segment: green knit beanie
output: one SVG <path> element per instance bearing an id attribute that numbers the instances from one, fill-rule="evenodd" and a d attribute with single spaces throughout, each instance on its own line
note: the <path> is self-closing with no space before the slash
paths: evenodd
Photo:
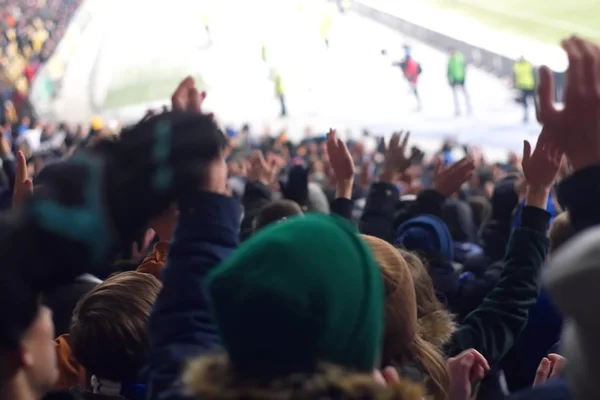
<path id="1" fill-rule="evenodd" d="M 361 371 L 370 372 L 379 360 L 383 334 L 383 286 L 380 272 L 370 250 L 347 221 L 329 216 L 316 214 L 298 217 L 267 227 L 245 242 L 222 264 L 210 273 L 207 280 L 207 292 L 212 302 L 211 307 L 220 335 L 234 368 L 244 375 L 268 375 L 312 371 L 318 362 L 326 362 Z"/>

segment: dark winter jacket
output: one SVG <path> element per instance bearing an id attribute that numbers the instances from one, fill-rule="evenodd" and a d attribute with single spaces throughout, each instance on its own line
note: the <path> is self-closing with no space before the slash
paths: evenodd
<path id="1" fill-rule="evenodd" d="M 172 241 L 166 266 L 163 273 L 163 289 L 158 297 L 149 322 L 150 344 L 149 369 L 147 383 L 148 399 L 160 399 L 167 398 L 171 400 L 181 398 L 177 382 L 186 360 L 220 347 L 220 339 L 207 306 L 207 302 L 204 293 L 204 280 L 209 271 L 231 254 L 238 245 L 240 208 L 239 202 L 235 199 L 211 193 L 200 192 L 179 202 L 179 218 Z"/>

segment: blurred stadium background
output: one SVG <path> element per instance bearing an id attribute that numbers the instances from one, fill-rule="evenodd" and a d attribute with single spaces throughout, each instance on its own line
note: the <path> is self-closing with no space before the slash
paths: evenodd
<path id="1" fill-rule="evenodd" d="M 29 89 L 31 102 L 39 116 L 52 121 L 85 122 L 96 116 L 124 123 L 135 121 L 149 108 L 166 104 L 170 93 L 183 76 L 191 74 L 208 93 L 206 104 L 224 124 L 236 127 L 249 123 L 258 133 L 267 130 L 274 133 L 284 130 L 293 138 L 301 138 L 309 125 L 314 132 L 323 132 L 333 125 L 349 136 L 357 137 L 365 131 L 386 135 L 395 130 L 410 129 L 423 147 L 438 146 L 440 139 L 450 137 L 462 142 L 480 145 L 493 158 L 504 157 L 506 150 L 520 151 L 523 138 L 533 138 L 540 130 L 536 122 L 521 123 L 521 106 L 514 101 L 515 94 L 509 82 L 474 66 L 469 68 L 467 83 L 474 109 L 473 116 L 455 118 L 451 91 L 446 82 L 447 52 L 438 50 L 353 12 L 340 13 L 336 3 L 322 0 L 169 0 L 83 0 L 66 33 L 52 56 L 39 70 Z M 556 45 L 560 39 L 574 32 L 600 41 L 600 34 L 595 25 L 600 6 L 597 1 L 579 0 L 567 3 L 556 0 L 412 0 L 388 0 L 398 6 L 440 17 L 446 31 L 465 29 L 462 20 L 506 36 L 504 45 L 519 51 L 519 38 L 540 43 L 540 50 Z M 401 57 L 403 44 L 409 44 L 424 71 L 419 82 L 424 111 L 416 113 L 414 101 L 400 70 L 391 64 Z M 289 118 L 278 118 L 278 105 L 270 75 L 276 68 L 285 84 Z M 330 18 L 329 49 L 325 46 L 320 30 L 324 18 Z M 478 37 L 477 28 L 471 28 L 469 34 Z M 267 62 L 260 57 L 264 45 Z M 210 36 L 205 29 L 205 20 L 210 25 Z"/>

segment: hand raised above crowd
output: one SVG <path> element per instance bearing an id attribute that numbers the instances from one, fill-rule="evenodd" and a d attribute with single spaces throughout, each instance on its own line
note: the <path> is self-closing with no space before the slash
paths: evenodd
<path id="1" fill-rule="evenodd" d="M 548 133 L 548 129 L 544 128 L 538 139 L 535 149 L 532 154 L 531 145 L 526 139 L 524 142 L 522 169 L 529 187 L 535 189 L 544 189 L 549 190 L 556 180 L 561 163 L 563 153 L 551 140 Z"/>
<path id="2" fill-rule="evenodd" d="M 472 175 L 475 169 L 474 162 L 468 157 L 466 157 L 448 167 L 444 166 L 441 160 L 438 160 L 435 166 L 434 177 L 434 189 L 445 196 L 450 196 L 458 191 L 461 187 Z"/>
<path id="3" fill-rule="evenodd" d="M 173 110 L 182 110 L 203 113 L 202 106 L 206 96 L 206 92 L 200 92 L 196 87 L 194 77 L 188 76 L 181 82 L 171 97 L 171 101 Z"/>
<path id="4" fill-rule="evenodd" d="M 566 85 L 564 95 L 564 109 L 558 111 L 553 104 L 554 92 L 554 85 L 551 71 L 546 67 L 540 68 L 540 81 L 538 91 L 540 102 L 540 120 L 549 135 L 549 139 L 565 153 L 576 171 L 592 165 L 600 164 L 600 47 L 579 37 L 574 36 L 562 42 L 562 46 L 567 54 L 569 62 L 569 67 L 566 74 Z"/>
<path id="5" fill-rule="evenodd" d="M 344 141 L 337 137 L 337 133 L 334 129 L 330 129 L 326 140 L 327 152 L 331 167 L 335 176 L 336 182 L 336 197 L 341 198 L 346 198 L 350 199 L 352 195 L 352 189 L 355 172 L 355 166 L 351 155 Z"/>
<path id="6" fill-rule="evenodd" d="M 266 160 L 265 158 L 260 150 L 253 151 L 251 158 L 247 176 L 250 181 L 258 181 L 265 185 L 270 187 L 275 181 L 277 179 L 277 175 L 279 171 L 279 161 L 275 155 L 268 152 Z"/>
<path id="7" fill-rule="evenodd" d="M 33 183 L 28 174 L 27 163 L 24 155 L 22 151 L 18 151 L 16 159 L 17 165 L 16 164 L 15 178 L 12 203 L 13 207 L 21 206 L 33 193 Z"/>
<path id="8" fill-rule="evenodd" d="M 385 158 L 382 170 L 379 176 L 380 181 L 391 183 L 395 183 L 399 175 L 405 172 L 410 166 L 414 158 L 415 154 L 411 153 L 411 155 L 407 156 L 407 147 L 410 136 L 410 132 L 395 132 L 392 136 L 387 147 L 384 150 Z"/>

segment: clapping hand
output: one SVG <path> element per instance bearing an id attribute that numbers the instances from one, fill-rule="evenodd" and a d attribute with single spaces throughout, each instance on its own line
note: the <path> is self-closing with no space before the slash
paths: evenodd
<path id="1" fill-rule="evenodd" d="M 560 377 L 563 371 L 566 364 L 566 359 L 558 354 L 553 353 L 543 358 L 538 367 L 534 381 L 533 385 L 534 387 L 544 383 L 550 379 Z"/>
<path id="2" fill-rule="evenodd" d="M 464 351 L 457 356 L 448 359 L 447 362 L 450 378 L 449 400 L 466 400 L 471 399 L 472 385 L 484 378 L 486 372 L 490 370 L 488 362 L 481 354 L 474 349 L 469 349 Z"/>
<path id="3" fill-rule="evenodd" d="M 327 154 L 337 182 L 336 197 L 350 199 L 352 194 L 352 188 L 355 171 L 355 166 L 351 155 L 344 141 L 337 137 L 336 130 L 330 129 L 326 139 Z"/>
<path id="4" fill-rule="evenodd" d="M 267 154 L 267 158 L 265 158 L 260 150 L 255 150 L 251 157 L 247 176 L 250 181 L 258 181 L 270 188 L 276 180 L 279 169 L 279 159 L 272 153 Z"/>
<path id="5" fill-rule="evenodd" d="M 569 66 L 566 75 L 566 85 L 564 93 L 564 107 L 561 111 L 555 108 L 553 103 L 554 91 L 552 73 L 547 67 L 540 68 L 540 82 L 538 90 L 540 102 L 540 121 L 543 125 L 548 135 L 549 140 L 565 153 L 575 170 L 580 170 L 588 166 L 600 164 L 600 67 L 600 47 L 584 39 L 574 36 L 562 42 L 562 46 L 568 56 Z"/>
<path id="6" fill-rule="evenodd" d="M 384 149 L 385 158 L 383 167 L 379 177 L 379 181 L 395 184 L 398 180 L 397 178 L 409 168 L 415 155 L 413 152 L 408 156 L 406 155 L 408 143 L 410 136 L 410 132 L 397 132 L 392 135 L 388 147 Z"/>
<path id="7" fill-rule="evenodd" d="M 540 208 L 546 209 L 547 205 L 547 200 L 551 188 L 557 177 L 561 163 L 562 153 L 551 141 L 545 126 L 540 135 L 536 144 L 535 150 L 531 153 L 531 146 L 528 141 L 524 141 L 524 145 L 522 165 L 523 171 L 527 185 L 526 204 Z"/>
<path id="8" fill-rule="evenodd" d="M 27 164 L 25 157 L 22 151 L 18 151 L 17 153 L 15 177 L 13 192 L 13 198 L 12 202 L 14 208 L 22 205 L 33 193 L 33 184 L 28 175 Z"/>
<path id="9" fill-rule="evenodd" d="M 448 167 L 444 166 L 441 160 L 437 160 L 434 173 L 434 189 L 443 195 L 447 197 L 457 192 L 466 181 L 471 177 L 474 172 L 475 168 L 473 161 L 468 157 L 466 157 Z"/>

